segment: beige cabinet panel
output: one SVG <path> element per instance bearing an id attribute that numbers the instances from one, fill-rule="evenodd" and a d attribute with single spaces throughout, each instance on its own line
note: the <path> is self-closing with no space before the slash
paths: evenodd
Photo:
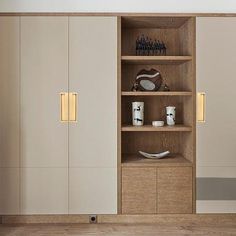
<path id="1" fill-rule="evenodd" d="M 157 200 L 156 196 L 157 192 L 157 168 L 122 168 L 122 214 L 156 214 Z"/>
<path id="2" fill-rule="evenodd" d="M 197 128 L 197 159 L 198 173 L 200 173 L 202 168 L 215 167 L 225 167 L 229 169 L 232 167 L 236 167 L 236 160 L 235 156 L 236 148 L 235 144 L 236 136 L 236 127 L 235 122 L 236 118 L 235 101 L 235 95 L 236 81 L 235 77 L 236 51 L 235 43 L 236 39 L 236 33 L 235 29 L 236 25 L 236 17 L 198 17 L 196 23 L 196 45 L 197 61 L 196 65 L 197 73 L 197 91 L 202 92 L 206 92 L 206 123 L 198 123 Z M 210 177 L 222 177 L 222 171 L 214 171 Z M 205 177 L 200 174 L 199 177 Z M 236 177 L 236 173 L 233 177 Z"/>
<path id="3" fill-rule="evenodd" d="M 69 168 L 69 213 L 72 214 L 117 214 L 117 196 L 116 192 L 117 188 L 117 168 Z"/>
<path id="4" fill-rule="evenodd" d="M 22 168 L 21 171 L 21 214 L 68 214 L 68 168 Z"/>
<path id="5" fill-rule="evenodd" d="M 19 100 L 19 51 L 20 53 L 19 44 L 20 40 L 19 35 L 19 17 L 0 17 L 0 85 L 0 105 L 1 109 L 0 122 L 0 167 L 19 167 Z"/>
<path id="6" fill-rule="evenodd" d="M 68 124 L 60 122 L 60 92 L 67 91 L 68 87 L 68 17 L 32 17 L 21 17 L 21 167 L 68 167 Z"/>
<path id="7" fill-rule="evenodd" d="M 69 129 L 70 151 L 69 165 L 72 167 L 117 167 L 117 17 L 69 17 L 69 91 L 78 93 L 78 108 L 77 112 L 78 118 L 77 122 L 71 123 Z"/>
<path id="8" fill-rule="evenodd" d="M 192 213 L 192 200 L 193 202 L 192 195 L 192 167 L 170 167 L 166 168 L 158 168 L 157 175 L 157 184 L 158 188 L 157 197 L 157 213 Z"/>
<path id="9" fill-rule="evenodd" d="M 20 204 L 19 203 L 20 196 L 19 195 L 19 168 L 0 168 L 0 214 L 4 215 L 8 215 L 10 214 L 12 215 L 21 213 L 19 211 Z"/>

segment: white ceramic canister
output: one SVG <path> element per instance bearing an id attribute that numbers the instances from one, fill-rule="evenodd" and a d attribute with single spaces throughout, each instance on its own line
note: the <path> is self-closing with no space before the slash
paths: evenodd
<path id="1" fill-rule="evenodd" d="M 176 107 L 172 106 L 168 106 L 167 108 L 166 106 L 166 111 L 167 125 L 175 125 L 175 121 Z"/>
<path id="2" fill-rule="evenodd" d="M 142 126 L 144 123 L 144 102 L 132 102 L 132 122 L 134 126 Z"/>

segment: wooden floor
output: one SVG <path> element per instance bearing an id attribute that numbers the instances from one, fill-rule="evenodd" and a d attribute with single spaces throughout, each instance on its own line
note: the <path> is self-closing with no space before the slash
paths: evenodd
<path id="1" fill-rule="evenodd" d="M 165 236 L 200 235 L 209 236 L 213 235 L 215 236 L 222 235 L 220 236 L 236 235 L 236 226 L 213 225 L 203 226 L 196 225 L 174 226 L 167 226 L 155 224 L 84 224 L 62 225 L 57 225 L 53 224 L 49 225 L 43 224 L 36 224 L 34 225 L 31 224 L 27 225 L 0 225 L 0 236 L 47 236 L 45 235 L 53 236 L 80 235 L 87 236 L 85 235 L 106 236 L 123 236 L 121 235 L 130 236 L 160 236 L 158 235 Z"/>

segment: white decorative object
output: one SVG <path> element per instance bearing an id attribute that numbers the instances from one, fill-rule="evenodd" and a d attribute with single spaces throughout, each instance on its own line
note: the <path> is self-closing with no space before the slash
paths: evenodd
<path id="1" fill-rule="evenodd" d="M 175 125 L 175 119 L 176 107 L 172 106 L 170 106 L 166 107 L 167 125 Z"/>
<path id="2" fill-rule="evenodd" d="M 134 126 L 142 126 L 144 123 L 144 102 L 132 102 L 132 122 Z"/>
<path id="3" fill-rule="evenodd" d="M 142 152 L 144 151 L 139 151 L 140 154 L 147 158 L 154 159 L 160 159 L 165 157 L 169 155 L 170 153 L 171 152 L 167 151 L 159 153 L 154 154 L 150 153 Z"/>
<path id="4" fill-rule="evenodd" d="M 164 126 L 164 121 L 152 121 L 152 125 L 156 127 L 160 127 Z"/>

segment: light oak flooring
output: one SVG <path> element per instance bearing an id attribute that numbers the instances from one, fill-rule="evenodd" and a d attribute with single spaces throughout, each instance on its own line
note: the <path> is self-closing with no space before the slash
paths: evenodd
<path id="1" fill-rule="evenodd" d="M 206 226 L 196 225 L 174 226 L 167 226 L 155 224 L 83 224 L 61 225 L 53 224 L 49 225 L 42 224 L 29 225 L 0 225 L 0 236 L 47 236 L 45 235 L 53 236 L 80 235 L 111 236 L 123 236 L 121 235 L 130 236 L 160 236 L 158 235 L 164 236 L 201 235 L 208 236 L 215 235 L 213 236 L 222 235 L 220 236 L 236 235 L 236 225 L 229 226 L 219 225 L 210 225 Z"/>

